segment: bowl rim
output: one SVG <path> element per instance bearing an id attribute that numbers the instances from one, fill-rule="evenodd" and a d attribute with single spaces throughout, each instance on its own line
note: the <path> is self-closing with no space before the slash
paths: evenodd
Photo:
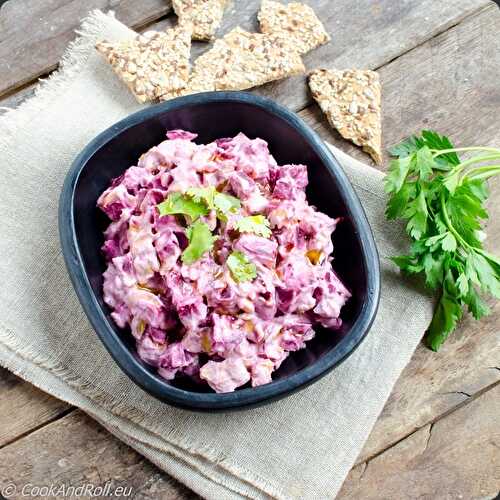
<path id="1" fill-rule="evenodd" d="M 380 267 L 378 254 L 373 235 L 363 208 L 355 191 L 332 152 L 314 131 L 300 118 L 290 110 L 268 98 L 245 92 L 208 92 L 181 97 L 140 110 L 124 118 L 100 133 L 86 145 L 74 160 L 64 181 L 59 202 L 59 228 L 61 247 L 70 278 L 84 311 L 102 343 L 125 374 L 140 387 L 160 400 L 183 408 L 195 410 L 228 410 L 254 406 L 283 397 L 310 384 L 325 375 L 354 352 L 369 331 L 377 313 L 380 295 Z M 241 389 L 228 393 L 199 393 L 175 387 L 162 380 L 160 376 L 149 371 L 122 342 L 105 315 L 96 298 L 85 270 L 76 235 L 74 211 L 74 194 L 80 175 L 87 163 L 98 150 L 127 129 L 164 113 L 188 106 L 223 102 L 244 103 L 260 108 L 284 121 L 298 132 L 310 145 L 333 176 L 344 198 L 348 211 L 352 216 L 357 229 L 367 278 L 366 298 L 357 319 L 343 338 L 328 352 L 311 364 L 291 375 L 261 386 Z"/>

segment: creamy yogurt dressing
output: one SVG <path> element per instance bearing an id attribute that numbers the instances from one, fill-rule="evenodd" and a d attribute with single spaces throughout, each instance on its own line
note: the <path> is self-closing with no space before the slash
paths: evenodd
<path id="1" fill-rule="evenodd" d="M 105 301 L 112 310 L 111 316 L 120 328 L 128 328 L 136 340 L 138 355 L 168 381 L 179 375 L 189 376 L 219 392 L 229 392 L 249 382 L 254 386 L 270 383 L 273 373 L 290 353 L 302 348 L 315 334 L 314 325 L 335 329 L 341 325 L 340 312 L 350 294 L 331 267 L 333 247 L 331 237 L 338 221 L 316 210 L 306 199 L 307 167 L 303 165 L 278 165 L 262 139 L 250 139 L 243 134 L 202 145 L 195 144 L 196 134 L 180 130 L 167 131 L 167 139 L 147 152 L 100 196 L 98 205 L 112 221 L 104 234 L 103 252 L 107 263 L 103 288 Z M 220 193 L 239 200 L 239 207 L 223 213 L 207 206 L 206 214 L 196 219 L 183 214 L 160 215 L 159 205 L 175 192 L 186 196 L 188 190 L 213 187 Z M 188 227 L 195 223 L 202 224 L 212 246 L 192 263 L 182 256 L 193 237 Z M 264 217 L 245 220 L 265 220 L 267 230 L 261 233 L 236 229 L 242 219 L 257 215 Z M 243 274 L 235 274 L 228 264 L 230 254 L 238 257 Z"/>

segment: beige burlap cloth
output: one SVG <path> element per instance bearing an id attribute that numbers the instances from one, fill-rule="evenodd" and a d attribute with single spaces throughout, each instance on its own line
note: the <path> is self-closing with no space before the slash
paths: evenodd
<path id="1" fill-rule="evenodd" d="M 419 290 L 403 280 L 387 257 L 401 251 L 406 239 L 400 225 L 387 223 L 382 216 L 385 202 L 381 174 L 334 149 L 362 201 L 377 240 L 382 269 L 382 295 L 377 319 L 365 341 L 347 361 L 311 387 L 279 402 L 258 409 L 228 414 L 199 414 L 172 408 L 155 400 L 132 383 L 114 363 L 88 323 L 70 284 L 61 254 L 57 226 L 58 198 L 65 174 L 76 154 L 99 132 L 140 107 L 93 49 L 96 38 L 116 39 L 131 36 L 130 30 L 110 16 L 95 11 L 83 22 L 78 40 L 68 49 L 59 71 L 40 87 L 35 96 L 15 110 L 7 112 L 0 118 L 0 157 L 1 163 L 0 236 L 0 363 L 24 379 L 56 397 L 82 408 L 110 431 L 160 467 L 204 497 L 214 499 L 254 498 L 333 499 L 355 460 L 403 368 L 407 364 L 430 319 L 433 302 Z"/>

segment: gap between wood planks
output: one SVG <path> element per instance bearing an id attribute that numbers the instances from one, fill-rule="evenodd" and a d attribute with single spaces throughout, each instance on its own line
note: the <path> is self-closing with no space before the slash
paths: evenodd
<path id="1" fill-rule="evenodd" d="M 419 426 L 396 441 L 392 443 L 385 448 L 367 457 L 361 462 L 356 463 L 356 467 L 362 465 L 368 466 L 371 461 L 410 437 L 423 428 L 430 425 L 429 439 L 433 427 L 436 422 L 459 410 L 465 406 L 471 403 L 500 384 L 500 380 L 495 382 L 471 395 L 464 393 L 467 397 L 465 400 L 453 407 L 423 424 L 424 425 Z M 499 369 L 496 367 L 491 367 L 491 369 Z"/>
<path id="2" fill-rule="evenodd" d="M 33 432 L 70 414 L 76 408 L 70 408 L 62 411 L 59 415 L 47 420 L 46 422 L 20 435 L 6 443 L 2 447 L 24 438 Z M 495 387 L 499 383 L 497 382 L 482 389 L 476 393 L 448 411 L 434 418 L 431 422 L 434 422 L 453 412 L 474 400 L 481 395 Z M 428 421 L 424 424 L 416 428 L 412 432 L 373 455 L 367 459 L 370 460 L 381 454 L 414 433 L 419 429 L 430 423 Z M 428 39 L 424 42 L 416 45 L 413 48 L 402 53 L 397 57 L 390 60 L 393 61 L 436 37 L 455 27 L 460 23 L 456 23 L 446 29 L 441 31 Z M 459 22 L 463 22 L 467 18 L 477 16 L 485 10 L 491 8 L 489 5 L 488 7 L 479 9 Z M 380 68 L 387 65 L 391 61 L 389 61 L 378 68 Z M 168 15 L 161 19 L 168 19 Z M 153 26 L 150 23 L 148 27 Z M 158 20 L 153 23 L 156 24 Z"/>
<path id="3" fill-rule="evenodd" d="M 466 19 L 479 15 L 485 10 L 490 9 L 495 5 L 491 3 L 480 7 L 468 13 L 465 13 L 453 21 L 452 24 L 444 24 L 427 38 L 408 47 L 401 52 L 380 64 L 369 69 L 377 70 L 387 65 L 406 54 L 459 25 Z M 48 78 L 53 71 L 58 69 L 58 64 L 54 64 L 45 71 L 28 79 L 20 81 L 17 85 L 13 86 L 0 94 L 0 106 L 6 104 L 11 100 L 16 107 L 21 101 L 15 100 L 15 95 L 26 90 L 26 94 L 23 98 L 23 100 L 31 95 L 34 88 L 38 80 Z M 132 29 L 141 32 L 156 28 L 163 29 L 173 22 L 170 21 L 176 16 L 171 9 L 170 11 L 156 18 L 131 26 Z M 308 95 L 308 102 L 294 110 L 297 113 L 308 107 L 312 101 Z M 200 43 L 193 45 L 194 51 L 199 54 Z"/>
<path id="4" fill-rule="evenodd" d="M 16 442 L 21 440 L 35 432 L 65 417 L 73 412 L 79 408 L 72 406 L 71 407 L 60 411 L 60 413 L 46 420 L 40 424 L 35 426 L 28 430 L 7 441 L 0 445 L 0 450 Z"/>

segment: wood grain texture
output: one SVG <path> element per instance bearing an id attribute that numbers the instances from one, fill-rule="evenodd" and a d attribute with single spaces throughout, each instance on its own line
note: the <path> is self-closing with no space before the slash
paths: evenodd
<path id="1" fill-rule="evenodd" d="M 384 94 L 383 111 L 385 144 L 393 144 L 410 134 L 423 128 L 432 128 L 460 139 L 460 145 L 500 145 L 500 131 L 497 125 L 500 108 L 500 41 L 496 35 L 496 27 L 500 26 L 500 10 L 493 6 L 399 58 L 380 70 Z M 400 378 L 359 459 L 361 461 L 375 454 L 460 404 L 470 396 L 499 380 L 500 351 L 498 345 L 500 330 L 500 303 L 492 303 L 492 315 L 477 323 L 468 314 L 457 330 L 437 354 L 433 354 L 421 345 Z M 354 156 L 366 161 L 366 155 L 342 139 L 337 133 L 332 131 L 318 108 L 314 105 L 299 114 L 323 137 Z M 491 181 L 491 197 L 488 204 L 490 218 L 486 226 L 489 237 L 485 246 L 497 253 L 500 246 L 500 182 Z"/>
<path id="2" fill-rule="evenodd" d="M 377 454 L 427 424 L 434 421 L 463 404 L 480 391 L 492 386 L 500 380 L 500 355 L 498 345 L 500 333 L 500 304 L 495 304 L 492 315 L 478 323 L 468 315 L 453 335 L 437 354 L 420 345 L 411 361 L 398 380 L 357 461 L 359 463 Z"/>
<path id="3" fill-rule="evenodd" d="M 0 95 L 14 88 L 24 84 L 54 69 L 67 45 L 75 36 L 74 30 L 79 26 L 81 19 L 87 15 L 89 11 L 97 8 L 106 11 L 110 9 L 114 10 L 118 19 L 130 26 L 138 27 L 158 19 L 170 11 L 170 2 L 166 0 L 90 0 L 86 1 L 74 0 L 43 0 L 34 2 L 30 0 L 10 0 L 0 7 Z"/>
<path id="4" fill-rule="evenodd" d="M 43 392 L 12 374 L 5 369 L 0 368 L 0 447 L 8 443 L 58 417 L 71 407 L 67 404 Z"/>
<path id="5" fill-rule="evenodd" d="M 499 68 L 499 41 L 495 37 L 499 23 L 499 14 L 495 7 L 491 7 L 400 57 L 380 70 L 384 89 L 384 133 L 387 144 L 393 144 L 408 134 L 427 126 L 461 139 L 461 145 L 476 143 L 499 145 L 500 133 L 496 126 L 500 109 Z M 492 385 L 498 378 L 498 336 L 500 312 L 498 303 L 492 316 L 479 324 L 467 318 L 459 330 L 439 354 L 433 354 L 423 348 L 419 349 L 398 382 L 359 460 L 379 454 L 370 464 L 367 469 L 396 447 L 380 452 L 407 436 L 401 443 L 416 444 L 421 433 L 425 437 L 426 425 L 469 400 L 469 396 Z M 99 425 L 75 411 L 1 450 L 0 481 L 19 475 L 24 480 L 52 457 L 58 457 L 55 464 L 71 455 L 72 466 L 66 474 L 55 467 L 42 468 L 37 477 L 54 478 L 84 482 L 86 477 L 100 477 L 103 482 L 123 477 L 127 485 L 138 485 L 139 498 L 191 498 L 191 494 L 101 429 Z M 56 400 L 11 376 L 16 382 L 19 396 L 6 400 L 9 405 L 27 414 L 35 409 L 34 418 L 19 418 L 19 411 L 0 412 L 0 438 L 4 425 L 11 430 L 7 442 L 52 419 L 67 409 L 48 409 Z M 410 460 L 405 466 L 405 457 L 400 455 L 407 483 L 397 482 L 398 489 L 390 483 L 376 485 L 379 498 L 398 498 L 422 477 L 432 481 L 447 473 L 447 461 L 432 462 L 430 455 L 425 459 L 439 471 L 435 476 L 420 476 L 424 462 Z M 261 90 L 268 95 L 280 94 L 279 100 L 297 109 L 309 99 L 302 82 L 282 82 Z M 324 118 L 314 105 L 300 113 L 325 138 L 366 161 L 365 155 L 352 148 L 329 129 Z M 480 476 L 475 475 L 487 455 L 480 455 L 481 448 L 472 448 L 473 460 L 460 463 L 466 481 Z M 107 447 L 102 464 L 90 464 L 91 451 L 83 446 L 89 435 L 91 444 L 102 443 Z M 350 37 L 350 43 L 360 51 L 356 57 L 369 59 L 370 51 L 385 51 L 384 47 L 372 47 L 355 39 L 356 32 L 343 34 Z M 490 248 L 500 248 L 499 216 L 489 222 Z M 58 435 L 66 437 L 69 431 L 74 450 L 86 449 L 82 457 L 56 444 Z M 15 471 L 6 466 L 6 460 L 15 460 L 15 449 L 23 459 Z M 351 472 L 349 481 L 358 476 L 367 477 L 364 462 Z M 471 12 L 481 8 L 482 2 L 458 2 Z M 466 422 L 452 421 L 456 425 L 455 434 L 466 431 Z M 451 482 L 440 490 L 444 499 L 448 491 L 454 493 Z M 4 389 L 0 381 L 0 402 L 4 408 Z M 413 10 L 402 1 L 397 9 Z M 399 472 L 391 472 L 391 481 L 397 481 Z M 493 195 L 498 199 L 500 189 L 497 182 Z M 286 95 L 288 85 L 299 88 Z M 460 487 L 460 478 L 455 478 L 455 488 Z M 478 425 L 488 429 L 487 423 L 480 421 Z M 241 24 L 254 22 L 250 16 Z M 28 86 L 24 92 L 24 97 L 32 91 Z M 489 209 L 499 212 L 497 203 Z M 416 33 L 411 44 L 419 43 Z M 490 390 L 480 397 L 489 399 Z M 390 52 L 386 52 L 385 61 L 390 60 Z M 172 21 L 168 18 L 161 26 L 167 25 Z M 2 455 L 4 449 L 13 454 Z M 342 61 L 343 54 L 339 53 L 338 60 Z M 397 22 L 393 29 L 400 29 Z M 384 36 L 391 31 L 388 27 Z"/>
<path id="6" fill-rule="evenodd" d="M 331 42 L 312 51 L 303 57 L 307 69 L 311 70 L 317 67 L 363 67 L 372 69 L 382 66 L 396 57 L 444 31 L 476 12 L 494 4 L 489 0 L 456 0 L 452 3 L 438 2 L 431 0 L 407 0 L 395 2 L 391 0 L 358 0 L 354 3 L 350 0 L 303 0 L 312 6 L 332 37 Z M 302 109 L 312 102 L 307 86 L 305 76 L 297 76 L 264 85 L 253 90 L 255 93 L 269 97 L 295 111 Z M 225 14 L 217 36 L 221 36 L 237 26 L 252 31 L 258 31 L 257 13 L 260 5 L 260 0 L 251 0 L 244 2 L 234 0 Z M 173 26 L 176 22 L 176 17 L 172 16 L 150 26 L 150 29 L 162 30 Z M 210 48 L 211 44 L 194 41 L 192 49 L 192 60 Z"/>
<path id="7" fill-rule="evenodd" d="M 32 433 L 28 439 L 22 439 L 5 447 L 0 450 L 0 485 L 15 484 L 20 499 L 23 486 L 27 484 L 37 485 L 78 486 L 89 484 L 96 486 L 105 486 L 108 482 L 112 490 L 119 486 L 131 488 L 132 494 L 127 498 L 142 499 L 166 499 L 170 500 L 199 498 L 184 486 L 167 476 L 80 411 L 74 411 L 69 415 Z"/>
<path id="8" fill-rule="evenodd" d="M 344 67 L 355 66 L 378 67 L 488 5 L 491 0 L 455 0 L 451 2 L 436 2 L 432 0 L 407 0 L 396 2 L 392 0 L 359 0 L 355 3 L 348 0 L 339 0 L 333 3 L 327 0 L 309 1 L 333 37 L 332 42 L 306 55 L 305 63 L 311 69 L 319 65 Z M 89 3 L 76 0 L 53 0 L 36 3 L 37 8 L 28 8 L 28 0 L 10 0 L 0 10 L 0 37 L 0 95 L 49 71 L 55 67 L 66 45 L 74 36 L 73 31 L 82 17 L 92 8 L 115 9 L 118 19 L 133 27 L 153 21 L 167 12 L 167 2 L 163 0 L 149 0 L 138 2 L 131 0 L 93 0 Z M 295 77 L 285 81 L 272 83 L 260 88 L 256 92 L 273 97 L 295 110 L 303 107 L 310 102 L 304 83 L 306 77 Z M 234 1 L 226 12 L 219 35 L 238 25 L 250 30 L 258 29 L 256 16 L 261 0 L 251 0 L 246 2 Z M 207 49 L 207 44 L 195 43 L 194 54 Z M 177 21 L 173 17 L 157 27 L 161 29 Z"/>
<path id="9" fill-rule="evenodd" d="M 425 426 L 389 450 L 370 461 L 359 465 L 351 472 L 338 496 L 338 500 L 351 500 L 414 499 L 425 500 L 448 499 L 494 499 L 500 490 L 500 429 L 498 417 L 500 413 L 500 385 L 497 386 L 471 403 L 433 424 Z"/>
<path id="10" fill-rule="evenodd" d="M 483 11 L 470 17 L 459 25 L 432 39 L 379 69 L 382 85 L 383 136 L 385 160 L 389 160 L 386 148 L 395 144 L 410 134 L 422 129 L 431 128 L 456 139 L 457 146 L 477 144 L 486 145 L 499 145 L 500 133 L 498 127 L 498 116 L 500 109 L 500 39 L 496 36 L 500 21 L 500 11 L 496 5 L 491 5 Z M 349 142 L 345 141 L 328 124 L 318 107 L 314 105 L 301 112 L 301 117 L 317 131 L 321 137 L 363 161 L 370 158 Z"/>

